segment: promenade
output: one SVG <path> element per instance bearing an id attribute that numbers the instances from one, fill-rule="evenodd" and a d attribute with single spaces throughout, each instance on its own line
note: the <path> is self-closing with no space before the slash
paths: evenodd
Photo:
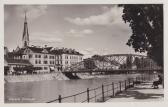
<path id="1" fill-rule="evenodd" d="M 134 102 L 132 101 L 136 102 L 140 102 L 143 101 L 147 102 L 152 101 L 163 101 L 164 97 L 164 91 L 163 86 L 160 85 L 158 89 L 152 89 L 154 88 L 150 86 L 152 86 L 152 83 L 144 83 L 142 84 L 136 85 L 132 88 L 128 89 L 129 90 L 123 91 L 123 92 L 108 100 L 105 102 L 130 102 L 128 101 Z"/>

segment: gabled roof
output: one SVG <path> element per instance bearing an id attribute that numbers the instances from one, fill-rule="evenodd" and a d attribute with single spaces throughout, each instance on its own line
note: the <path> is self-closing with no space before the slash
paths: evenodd
<path id="1" fill-rule="evenodd" d="M 49 52 L 48 50 L 50 50 L 50 48 L 46 48 L 36 47 L 27 47 L 25 48 L 21 48 L 16 52 L 12 52 L 15 54 L 24 54 L 24 51 L 27 49 L 29 49 L 35 53 L 43 53 L 44 48 L 45 49 Z"/>

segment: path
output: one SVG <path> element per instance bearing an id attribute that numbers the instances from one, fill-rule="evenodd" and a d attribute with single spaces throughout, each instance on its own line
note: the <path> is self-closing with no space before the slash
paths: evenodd
<path id="1" fill-rule="evenodd" d="M 123 102 L 128 101 L 137 101 L 135 102 L 143 101 L 147 102 L 148 101 L 163 101 L 164 97 L 163 99 L 164 95 L 163 92 L 164 92 L 163 88 L 160 84 L 159 89 L 153 89 L 151 86 L 152 83 L 144 83 L 146 84 L 142 84 L 134 86 L 134 88 L 128 89 L 129 90 L 123 92 L 108 100 L 105 102 L 114 102 L 118 101 L 122 102 L 123 100 Z"/>

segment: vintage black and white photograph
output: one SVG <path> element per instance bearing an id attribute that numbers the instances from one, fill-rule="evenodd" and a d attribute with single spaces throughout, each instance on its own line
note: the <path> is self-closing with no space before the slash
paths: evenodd
<path id="1" fill-rule="evenodd" d="M 7 103 L 102 103 L 125 102 L 144 102 L 157 101 L 159 102 L 164 100 L 164 65 L 163 61 L 164 57 L 163 52 L 163 14 L 164 4 L 44 4 L 5 4 L 4 7 L 4 102 Z"/>

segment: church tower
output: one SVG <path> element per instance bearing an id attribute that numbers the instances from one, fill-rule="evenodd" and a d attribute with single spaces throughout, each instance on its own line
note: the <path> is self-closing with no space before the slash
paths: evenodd
<path id="1" fill-rule="evenodd" d="M 24 27 L 23 31 L 22 44 L 23 49 L 24 48 L 28 46 L 29 46 L 29 38 L 28 27 L 26 14 L 25 12 L 25 16 Z"/>

